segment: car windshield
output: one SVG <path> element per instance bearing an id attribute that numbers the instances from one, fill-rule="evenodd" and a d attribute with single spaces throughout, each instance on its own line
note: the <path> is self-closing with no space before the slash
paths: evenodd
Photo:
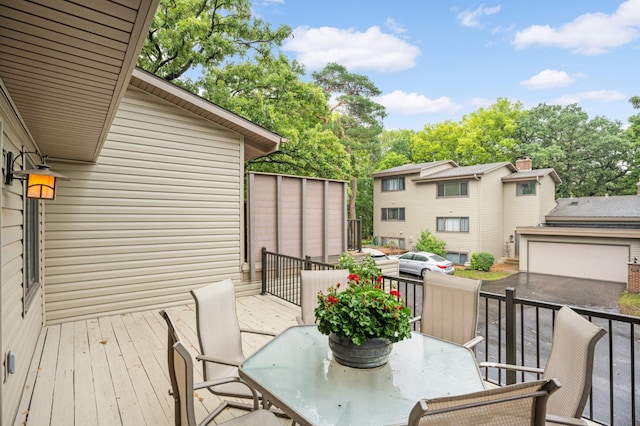
<path id="1" fill-rule="evenodd" d="M 446 259 L 436 254 L 435 254 L 431 256 L 431 259 L 437 262 L 447 261 L 446 260 Z"/>

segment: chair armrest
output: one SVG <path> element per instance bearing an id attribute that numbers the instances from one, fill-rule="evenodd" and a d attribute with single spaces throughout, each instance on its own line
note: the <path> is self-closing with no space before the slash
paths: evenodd
<path id="1" fill-rule="evenodd" d="M 412 324 L 416 322 L 421 320 L 421 316 L 416 316 L 418 317 L 415 317 L 409 320 L 409 323 Z"/>
<path id="2" fill-rule="evenodd" d="M 547 414 L 545 419 L 547 424 L 559 424 L 564 425 L 583 426 L 587 426 L 588 424 L 587 422 L 581 419 L 577 418 L 562 417 L 550 414 Z"/>
<path id="3" fill-rule="evenodd" d="M 256 334 L 264 335 L 274 337 L 278 334 L 277 333 L 265 331 L 260 330 L 250 329 L 241 328 L 240 331 L 242 332 Z"/>
<path id="4" fill-rule="evenodd" d="M 241 363 L 240 362 L 225 360 L 220 359 L 209 356 L 203 355 L 196 355 L 196 359 L 200 361 L 208 362 L 226 365 L 230 366 L 239 367 Z"/>
<path id="5" fill-rule="evenodd" d="M 480 368 L 495 368 L 512 370 L 532 373 L 539 374 L 543 374 L 544 370 L 540 368 L 522 366 L 507 364 L 488 362 L 481 362 L 478 364 Z"/>
<path id="6" fill-rule="evenodd" d="M 477 336 L 462 345 L 470 349 L 474 349 L 475 346 L 480 343 L 484 340 L 484 337 L 482 336 Z"/>
<path id="7" fill-rule="evenodd" d="M 218 386 L 224 384 L 236 382 L 244 385 L 248 388 L 252 395 L 253 401 L 253 409 L 256 410 L 259 408 L 259 398 L 256 390 L 247 383 L 242 379 L 238 377 L 226 377 L 222 378 L 198 383 L 195 384 L 193 389 L 195 390 Z"/>

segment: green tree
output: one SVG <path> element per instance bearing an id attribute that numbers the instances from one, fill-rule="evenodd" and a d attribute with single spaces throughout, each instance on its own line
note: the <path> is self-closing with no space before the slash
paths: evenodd
<path id="1" fill-rule="evenodd" d="M 506 99 L 499 98 L 496 103 L 487 108 L 481 108 L 463 117 L 460 122 L 454 122 L 449 120 L 439 124 L 426 126 L 412 138 L 412 156 L 415 163 L 450 159 L 461 165 L 469 165 L 505 161 L 513 161 L 516 142 L 514 136 L 517 125 L 517 119 L 523 114 L 521 102 L 512 103 Z"/>
<path id="2" fill-rule="evenodd" d="M 286 25 L 273 30 L 268 24 L 252 17 L 249 0 L 162 0 L 138 61 L 140 66 L 249 120 L 285 137 L 288 141 L 281 144 L 279 151 L 247 162 L 245 169 L 249 170 L 338 179 L 348 179 L 351 175 L 350 159 L 340 141 L 333 133 L 319 126 L 317 117 L 327 115 L 329 111 L 324 92 L 315 84 L 304 81 L 305 71 L 301 65 L 281 54 L 272 53 L 292 32 Z"/>
<path id="3" fill-rule="evenodd" d="M 383 130 L 382 134 L 380 134 L 379 139 L 383 156 L 390 153 L 394 153 L 406 157 L 410 163 L 412 157 L 411 140 L 416 131 L 403 129 L 402 130 Z"/>
<path id="4" fill-rule="evenodd" d="M 446 253 L 446 242 L 434 236 L 431 232 L 427 230 L 423 230 L 416 244 L 416 251 L 424 251 L 434 253 L 444 257 Z"/>
<path id="5" fill-rule="evenodd" d="M 556 188 L 557 197 L 578 197 L 620 193 L 625 191 L 619 185 L 630 170 L 629 165 L 633 162 L 631 145 L 623 136 L 621 124 L 599 116 L 590 121 L 587 114 L 576 104 L 565 106 L 540 104 L 519 118 L 516 134 L 519 141 L 515 152 L 531 156 L 535 168 L 553 167 L 564 182 Z"/>
<path id="6" fill-rule="evenodd" d="M 177 80 L 190 70 L 220 68 L 226 63 L 251 56 L 269 55 L 272 48 L 280 46 L 285 39 L 291 36 L 292 30 L 287 26 L 281 26 L 273 30 L 269 24 L 254 17 L 251 12 L 251 4 L 249 0 L 161 0 L 138 59 L 139 66 L 168 81 Z"/>
<path id="7" fill-rule="evenodd" d="M 386 114 L 383 106 L 374 102 L 372 98 L 381 94 L 380 90 L 365 76 L 349 72 L 344 66 L 334 63 L 330 63 L 320 71 L 312 73 L 313 80 L 324 90 L 327 99 L 331 99 L 330 114 L 319 117 L 326 126 L 333 131 L 343 144 L 351 160 L 351 190 L 349 202 L 349 217 L 354 220 L 358 216 L 356 206 L 358 187 L 358 178 L 366 176 L 373 171 L 373 162 L 380 158 L 380 145 L 377 140 L 377 136 L 381 133 L 383 125 L 382 121 Z"/>
<path id="8" fill-rule="evenodd" d="M 403 155 L 395 152 L 391 151 L 386 153 L 380 162 L 378 163 L 377 170 L 384 170 L 395 167 L 401 166 L 410 163 L 409 159 Z"/>

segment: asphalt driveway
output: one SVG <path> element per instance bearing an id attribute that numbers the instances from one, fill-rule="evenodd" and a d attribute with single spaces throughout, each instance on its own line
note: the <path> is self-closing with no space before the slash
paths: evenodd
<path id="1" fill-rule="evenodd" d="M 610 312 L 619 313 L 619 297 L 626 288 L 626 284 L 622 283 L 583 279 L 540 274 L 524 273 L 516 273 L 506 278 L 495 281 L 484 281 L 481 290 L 493 293 L 504 294 L 506 288 L 511 287 L 515 288 L 517 297 L 556 303 L 565 304 L 586 308 L 601 309 Z"/>

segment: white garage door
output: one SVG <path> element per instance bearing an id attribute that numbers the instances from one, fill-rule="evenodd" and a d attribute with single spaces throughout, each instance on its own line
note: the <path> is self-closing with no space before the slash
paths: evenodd
<path id="1" fill-rule="evenodd" d="M 608 281 L 627 282 L 627 266 L 630 250 L 628 246 L 623 246 L 563 243 L 539 242 L 530 241 L 528 245 L 528 258 L 529 272 L 575 277 Z"/>

